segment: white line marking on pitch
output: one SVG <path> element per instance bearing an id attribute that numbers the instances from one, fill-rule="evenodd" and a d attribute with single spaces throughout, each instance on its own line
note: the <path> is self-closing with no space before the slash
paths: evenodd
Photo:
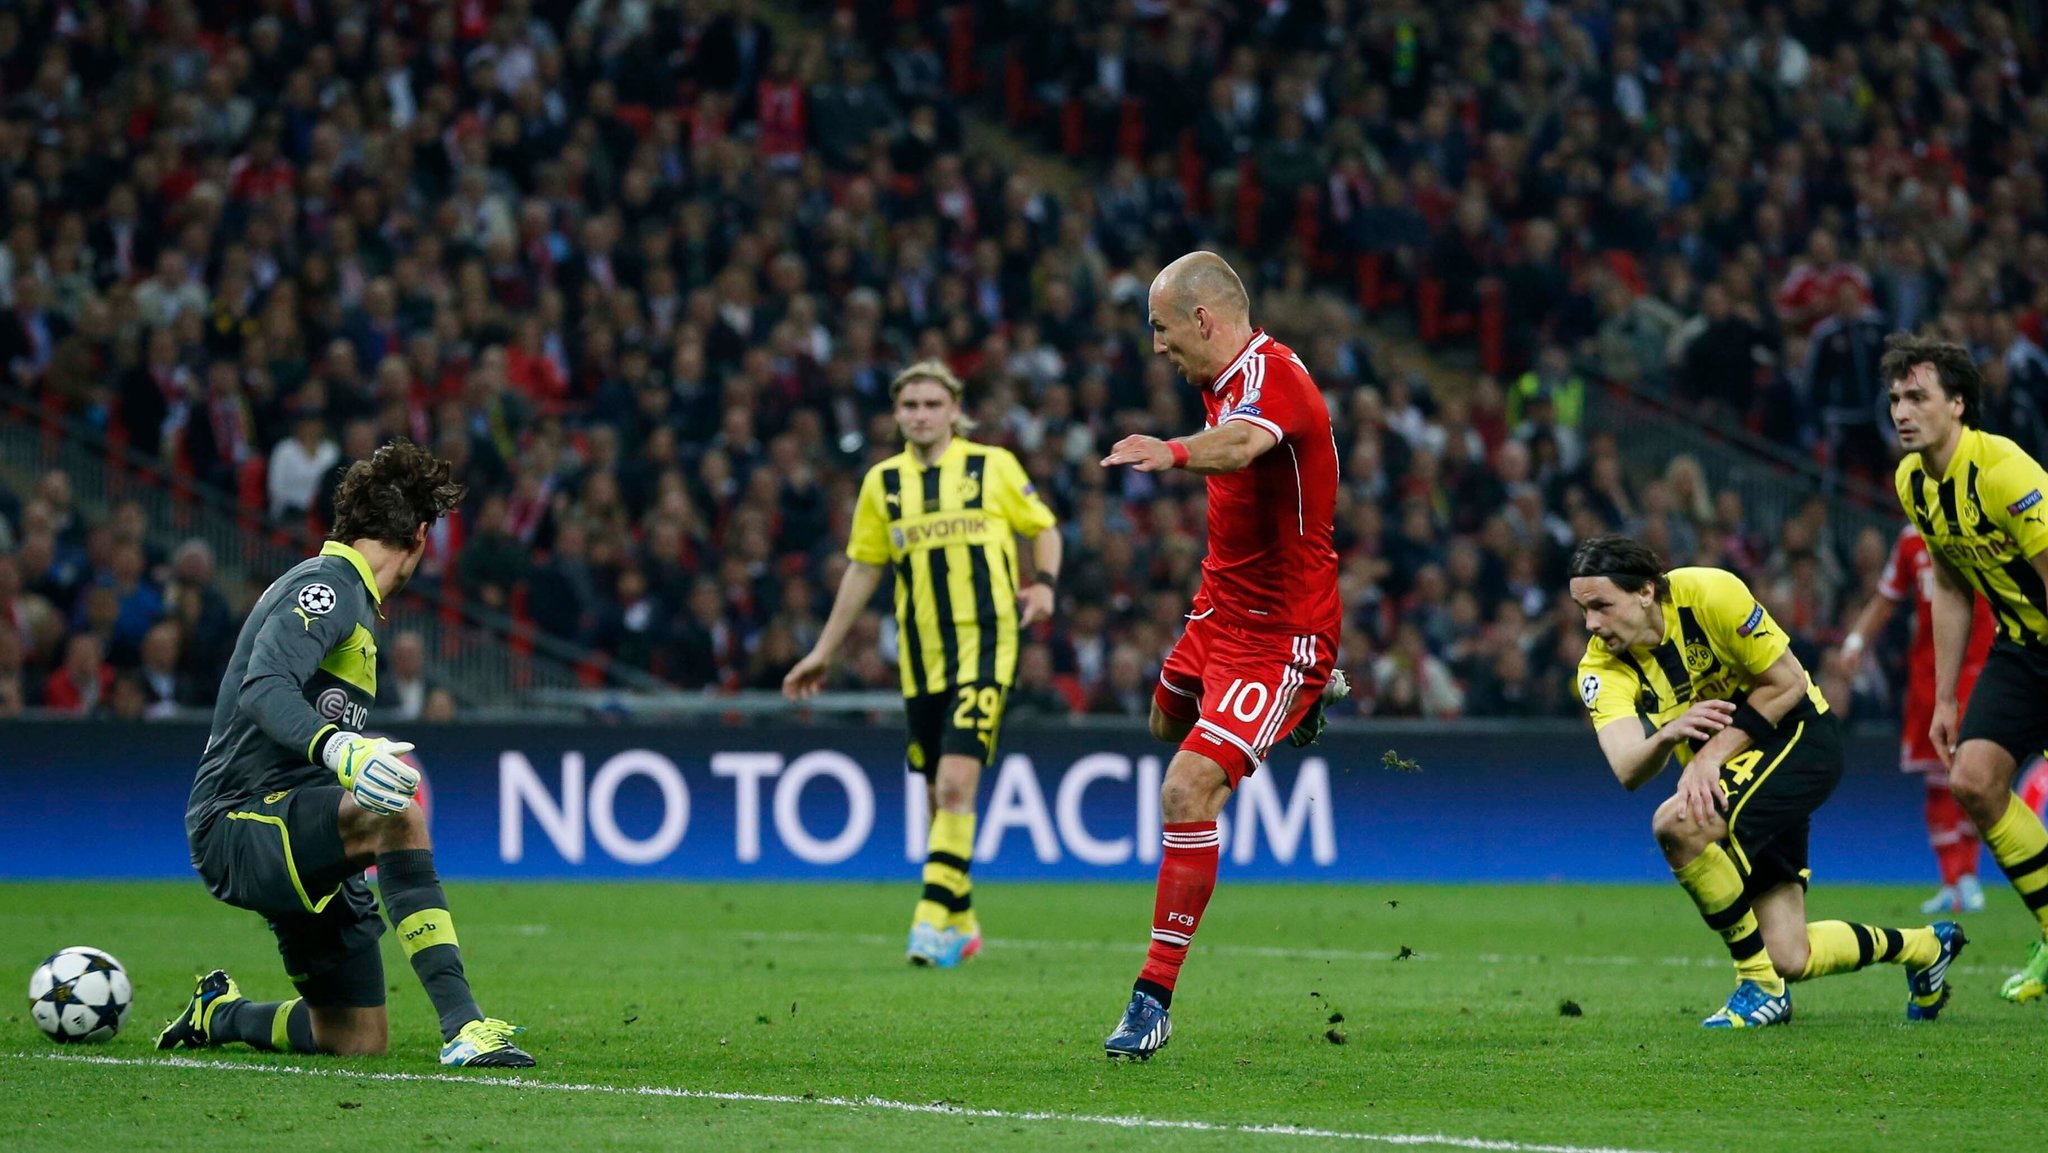
<path id="1" fill-rule="evenodd" d="M 1415 951 L 1408 956 L 1410 960 L 1439 962 L 1529 966 L 1549 964 L 1592 967 L 1622 967 L 1641 966 L 1727 968 L 1731 963 L 1726 957 L 1694 956 L 1641 957 L 1481 953 L 1477 954 L 1452 954 Z M 1391 950 L 1370 951 L 1330 948 L 1300 948 L 1203 943 L 1203 952 L 1284 960 L 1386 961 L 1395 956 Z M 900 945 L 902 938 L 876 934 L 799 931 L 765 931 L 735 930 L 729 936 L 752 941 L 798 943 L 849 943 L 867 945 Z M 1028 951 L 1142 953 L 1146 947 L 1144 940 L 1128 942 L 1038 940 L 991 938 L 986 942 L 990 948 Z M 1952 965 L 1949 972 L 2003 976 L 2011 970 L 1985 965 Z"/>
<path id="2" fill-rule="evenodd" d="M 1101 1125 L 1130 1129 L 1314 1138 L 1413 1147 L 1433 1147 L 1513 1153 L 1645 1153 L 1641 1150 L 1537 1143 L 1431 1134 L 1375 1134 L 1290 1125 L 1256 1125 L 1109 1115 L 1066 1114 L 1038 1111 L 1010 1111 L 897 1101 L 876 1097 L 833 1097 L 710 1091 L 657 1086 L 631 1086 L 554 1082 L 516 1076 L 395 1073 L 290 1065 L 258 1064 L 179 1057 L 129 1058 L 85 1054 L 13 1053 L 14 1058 L 90 1065 L 283 1074 L 385 1082 L 443 1083 L 547 1091 L 768 1104 L 801 1105 L 1013 1121 Z"/>

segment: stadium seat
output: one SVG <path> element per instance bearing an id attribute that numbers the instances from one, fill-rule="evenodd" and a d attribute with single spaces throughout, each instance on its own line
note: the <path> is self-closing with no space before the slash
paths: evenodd
<path id="1" fill-rule="evenodd" d="M 970 97 L 980 86 L 974 65 L 975 33 L 972 5 L 957 4 L 946 9 L 944 15 L 947 22 L 947 89 L 957 97 Z"/>
<path id="2" fill-rule="evenodd" d="M 1367 314 L 1375 313 L 1385 307 L 1405 299 L 1405 287 L 1387 276 L 1387 254 L 1377 251 L 1360 253 L 1356 260 L 1356 290 L 1359 307 Z"/>
<path id="3" fill-rule="evenodd" d="M 1070 96 L 1061 103 L 1060 118 L 1061 150 L 1069 159 L 1077 159 L 1083 155 L 1087 147 L 1085 116 L 1085 109 L 1080 99 Z"/>
<path id="4" fill-rule="evenodd" d="M 1030 113 L 1029 100 L 1029 77 L 1018 50 L 1013 46 L 1006 51 L 1004 78 L 1004 107 L 1006 120 L 1013 129 L 1022 127 Z"/>
<path id="5" fill-rule="evenodd" d="M 1209 200 L 1207 193 L 1206 171 L 1197 145 L 1195 132 L 1190 127 L 1181 133 L 1177 151 L 1177 169 L 1184 196 L 1190 209 L 1198 214 L 1208 212 Z"/>
<path id="6" fill-rule="evenodd" d="M 436 603 L 436 608 L 441 626 L 441 658 L 446 659 L 456 656 L 462 647 L 463 619 L 463 597 L 451 571 L 440 580 Z"/>
<path id="7" fill-rule="evenodd" d="M 1121 103 L 1118 133 L 1118 155 L 1135 163 L 1143 161 L 1146 144 L 1146 123 L 1143 103 L 1135 98 L 1127 96 Z"/>
<path id="8" fill-rule="evenodd" d="M 1504 376 L 1506 367 L 1506 319 L 1505 286 L 1498 277 L 1486 277 L 1479 283 L 1480 310 L 1478 324 L 1478 339 L 1482 371 L 1497 377 Z"/>
<path id="9" fill-rule="evenodd" d="M 1260 213 L 1263 199 L 1255 160 L 1247 155 L 1239 164 L 1239 182 L 1236 195 L 1235 221 L 1237 244 L 1248 252 L 1258 248 Z"/>
<path id="10" fill-rule="evenodd" d="M 619 104 L 614 107 L 613 114 L 616 118 L 631 128 L 639 139 L 646 139 L 650 132 L 652 124 L 652 111 L 648 106 L 641 104 Z"/>

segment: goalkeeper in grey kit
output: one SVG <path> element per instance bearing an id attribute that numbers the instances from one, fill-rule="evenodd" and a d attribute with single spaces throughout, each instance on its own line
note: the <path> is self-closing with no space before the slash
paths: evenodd
<path id="1" fill-rule="evenodd" d="M 414 746 L 363 734 L 376 693 L 375 625 L 383 601 L 403 588 L 419 565 L 430 527 L 461 500 L 466 489 L 450 480 L 449 464 L 400 439 L 348 469 L 335 497 L 334 527 L 320 554 L 297 565 L 262 594 L 241 631 L 222 685 L 185 818 L 193 863 L 213 896 L 266 917 L 298 997 L 281 1002 L 251 1003 L 223 970 L 201 976 L 189 1005 L 158 1034 L 157 1049 L 195 1048 L 239 1042 L 261 1049 L 342 1055 L 382 1054 L 389 1044 L 380 938 L 384 927 L 363 872 L 376 865 L 385 911 L 441 1020 L 443 1065 L 512 1068 L 535 1064 L 511 1039 L 522 1030 L 482 1014 L 469 988 L 449 907 L 436 873 L 425 819 L 413 801 L 420 775 L 400 757 Z"/>

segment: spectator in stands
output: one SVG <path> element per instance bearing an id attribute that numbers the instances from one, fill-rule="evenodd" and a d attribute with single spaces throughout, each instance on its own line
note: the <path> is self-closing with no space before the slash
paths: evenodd
<path id="1" fill-rule="evenodd" d="M 1051 649 L 1043 643 L 1026 643 L 1019 655 L 1016 681 L 1005 699 L 1004 712 L 1006 719 L 1023 719 L 1039 720 L 1068 717 L 1072 712 L 1072 703 L 1055 685 Z"/>
<path id="2" fill-rule="evenodd" d="M 1808 395 L 1812 398 L 1815 436 L 1826 445 L 1836 466 L 1879 480 L 1891 473 L 1889 421 L 1876 368 L 1887 330 L 1882 320 L 1867 306 L 1865 289 L 1855 280 L 1841 279 L 1833 286 L 1832 311 L 1813 326 L 1803 375 Z"/>
<path id="3" fill-rule="evenodd" d="M 45 194 L 0 202 L 0 305 L 77 326 L 49 347 L 17 325 L 8 388 L 112 431 L 230 499 L 268 506 L 273 459 L 301 414 L 316 413 L 344 440 L 305 520 L 322 521 L 340 468 L 396 434 L 459 456 L 477 502 L 435 537 L 430 575 L 452 564 L 464 591 L 574 641 L 622 619 L 621 574 L 635 570 L 670 623 L 627 647 L 680 684 L 740 687 L 771 631 L 811 628 L 858 469 L 886 438 L 887 374 L 920 348 L 961 368 L 995 435 L 1020 449 L 1087 544 L 1066 582 L 1102 595 L 1042 639 L 1064 682 L 1101 686 L 1120 646 L 1151 652 L 1155 593 L 1184 590 L 1201 496 L 1176 477 L 1108 490 L 1087 464 L 1105 436 L 1181 418 L 1143 355 L 1140 289 L 1164 251 L 1251 240 L 1331 400 L 1347 465 L 1344 568 L 1360 663 L 1384 659 L 1422 564 L 1442 567 L 1427 596 L 1436 618 L 1519 635 L 1544 709 L 1578 709 L 1541 588 L 1572 534 L 1614 516 L 1753 574 L 1791 569 L 1782 534 L 1701 477 L 1650 485 L 1666 465 L 1628 446 L 1585 465 L 1596 389 L 1615 379 L 1654 386 L 1664 365 L 1686 414 L 1795 445 L 1814 427 L 1831 285 L 1852 282 L 1893 328 L 1939 321 L 2006 366 L 2005 397 L 2048 398 L 2048 360 L 2038 356 L 2048 252 L 2032 151 L 2008 146 L 2042 102 L 2039 49 L 1983 23 L 1878 7 L 1855 39 L 1810 15 L 1708 11 L 1691 27 L 1665 9 L 1377 9 L 1329 3 L 1184 7 L 973 3 L 965 76 L 932 19 L 798 0 L 823 32 L 775 38 L 747 6 L 513 5 L 472 20 L 438 8 L 414 28 L 389 10 L 111 8 L 22 26 L 20 53 L 72 94 L 37 102 L 54 136 L 107 123 L 119 148 L 41 148 L 23 123 L 5 133 Z M 1433 252 L 1462 271 L 1441 286 L 1464 311 L 1486 276 L 1503 280 L 1497 383 L 1416 390 L 1351 309 L 1371 254 L 1376 308 L 1414 308 Z M 120 605 L 99 588 L 125 525 L 89 552 L 83 511 L 46 496 L 5 544 L 55 628 L 31 639 L 32 694 L 60 660 L 66 627 L 113 637 Z M 1011 43 L 1025 81 L 1017 126 L 1094 171 L 1075 194 L 1052 192 L 1032 157 L 961 153 L 961 117 L 1005 114 Z M 164 612 L 185 629 L 187 674 L 217 685 L 227 603 L 211 576 L 171 580 Z M 1473 709 L 1505 708 L 1518 673 L 1503 644 L 1452 646 Z M 890 686 L 888 665 L 860 651 L 837 687 Z M 1239 235 L 1238 196 L 1257 197 L 1256 237 Z M 1694 318 L 1659 349 L 1666 308 Z M 892 643 L 871 618 L 856 650 Z M 1067 99 L 1084 113 L 1078 140 L 1066 139 Z M 1718 521 L 1698 511 L 1725 497 L 1738 515 Z"/>
<path id="4" fill-rule="evenodd" d="M 419 720 L 428 723 L 450 723 L 458 718 L 458 705 L 452 692 L 445 688 L 434 688 L 429 693 L 420 715 Z"/>
<path id="5" fill-rule="evenodd" d="M 425 641 L 417 630 L 407 629 L 398 632 L 389 642 L 386 666 L 378 671 L 377 707 L 380 714 L 394 721 L 418 720 L 434 687 L 427 674 Z"/>
<path id="6" fill-rule="evenodd" d="M 78 632 L 66 641 L 63 663 L 49 675 L 41 694 L 41 705 L 53 711 L 83 716 L 97 709 L 112 686 L 114 669 L 103 659 L 100 638 L 88 632 Z"/>
<path id="7" fill-rule="evenodd" d="M 321 413 L 303 410 L 293 423 L 293 436 L 278 442 L 270 455 L 268 466 L 268 490 L 269 512 L 272 519 L 302 518 L 312 508 L 323 478 L 340 460 L 340 450 L 326 434 L 326 425 Z"/>
<path id="8" fill-rule="evenodd" d="M 233 618 L 226 598 L 215 583 L 215 561 L 213 551 L 204 541 L 192 539 L 180 544 L 171 557 L 171 576 L 165 598 L 168 617 L 179 624 L 184 640 L 180 664 L 189 679 L 210 695 L 218 685 L 229 661 L 235 636 Z"/>
<path id="9" fill-rule="evenodd" d="M 174 715 L 179 709 L 201 707 L 211 704 L 213 686 L 196 685 L 182 667 L 181 655 L 182 637 L 180 626 L 167 619 L 152 625 L 141 644 L 139 665 L 133 677 L 142 694 L 142 713 L 148 719 L 158 719 Z"/>

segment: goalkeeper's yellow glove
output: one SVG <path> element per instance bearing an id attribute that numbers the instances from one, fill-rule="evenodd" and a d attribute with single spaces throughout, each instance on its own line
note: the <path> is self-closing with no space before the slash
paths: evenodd
<path id="1" fill-rule="evenodd" d="M 413 743 L 366 736 L 355 732 L 339 731 L 327 738 L 322 748 L 322 762 L 336 773 L 340 784 L 351 792 L 358 805 L 372 812 L 389 815 L 403 812 L 410 804 L 421 782 L 418 772 L 399 758 L 413 749 Z"/>

